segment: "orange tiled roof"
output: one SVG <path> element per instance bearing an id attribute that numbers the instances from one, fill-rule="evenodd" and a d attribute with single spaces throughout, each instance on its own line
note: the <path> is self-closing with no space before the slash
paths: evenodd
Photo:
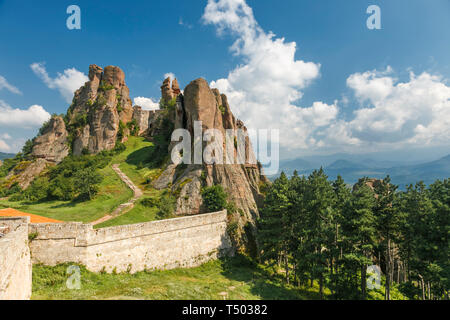
<path id="1" fill-rule="evenodd" d="M 10 208 L 6 209 L 0 209 L 0 217 L 14 217 L 29 216 L 30 218 L 30 222 L 33 223 L 62 223 L 62 221 L 60 221 L 44 217 L 37 215 L 26 213 Z"/>

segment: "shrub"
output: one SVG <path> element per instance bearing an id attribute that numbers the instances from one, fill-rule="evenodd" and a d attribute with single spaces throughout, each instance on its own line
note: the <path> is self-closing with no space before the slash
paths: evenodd
<path id="1" fill-rule="evenodd" d="M 221 185 L 214 185 L 216 186 L 207 187 L 202 190 L 202 196 L 204 204 L 208 210 L 208 211 L 213 212 L 222 210 L 226 208 L 227 206 L 227 195 Z"/>
<path id="2" fill-rule="evenodd" d="M 35 179 L 28 189 L 26 190 L 24 195 L 24 199 L 31 201 L 41 201 L 47 198 L 48 198 L 48 193 L 50 185 L 49 181 L 47 177 L 40 177 L 36 179 Z"/>
<path id="3" fill-rule="evenodd" d="M 99 87 L 99 90 L 106 91 L 113 90 L 114 88 L 114 86 L 105 82 L 106 81 L 102 80 Z"/>
<path id="4" fill-rule="evenodd" d="M 30 242 L 34 240 L 38 237 L 38 233 L 36 232 L 32 232 L 34 233 L 30 233 L 28 236 L 28 238 Z"/>
<path id="5" fill-rule="evenodd" d="M 124 136 L 125 132 L 126 125 L 120 120 L 119 123 L 119 127 L 117 135 L 117 139 L 120 143 L 121 142 Z"/>
<path id="6" fill-rule="evenodd" d="M 148 208 L 154 207 L 158 207 L 160 203 L 159 199 L 151 197 L 147 197 L 142 199 L 141 199 L 140 203 L 145 207 L 150 207 Z"/>
<path id="7" fill-rule="evenodd" d="M 158 217 L 161 219 L 165 219 L 169 218 L 173 216 L 175 210 L 176 200 L 173 196 L 167 193 L 163 195 L 160 199 L 158 207 L 159 207 Z"/>
<path id="8" fill-rule="evenodd" d="M 22 195 L 22 190 L 16 181 L 10 188 L 5 188 L 0 190 L 0 197 L 7 197 L 13 195 L 17 195 L 16 199 Z M 15 201 L 20 201 L 21 199 L 16 200 L 12 200 L 12 198 L 10 198 L 10 200 Z"/>
<path id="9" fill-rule="evenodd" d="M 130 131 L 130 134 L 133 136 L 137 136 L 139 132 L 140 129 L 138 124 L 136 120 L 137 119 L 131 119 L 133 120 L 129 122 L 128 121 L 127 126 Z"/>
<path id="10" fill-rule="evenodd" d="M 120 153 L 126 150 L 126 148 L 125 144 L 119 141 L 117 141 L 115 147 L 113 151 L 116 153 Z"/>
<path id="11" fill-rule="evenodd" d="M 99 185 L 104 178 L 93 168 L 87 168 L 78 171 L 74 176 L 74 185 L 78 193 L 78 198 L 81 200 L 91 200 L 97 194 L 99 189 Z"/>

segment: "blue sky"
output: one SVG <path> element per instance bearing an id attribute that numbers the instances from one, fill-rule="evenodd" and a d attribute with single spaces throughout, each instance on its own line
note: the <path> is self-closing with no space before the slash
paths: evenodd
<path id="1" fill-rule="evenodd" d="M 315 153 L 388 151 L 427 148 L 438 156 L 450 149 L 449 121 L 444 120 L 450 118 L 450 1 L 446 0 L 370 0 L 314 0 L 271 0 L 113 1 L 24 1 L 0 0 L 0 147 L 0 151 L 16 152 L 25 140 L 34 136 L 45 113 L 64 113 L 69 105 L 57 85 L 50 86 L 29 66 L 39 62 L 50 79 L 55 79 L 66 70 L 73 68 L 86 75 L 90 64 L 120 66 L 125 72 L 131 98 L 142 97 L 158 100 L 160 83 L 166 73 L 175 73 L 182 88 L 195 78 L 203 77 L 229 95 L 233 111 L 252 128 L 279 129 L 283 158 Z M 66 25 L 66 7 L 76 3 L 81 9 L 81 30 L 67 30 Z M 366 8 L 374 3 L 381 8 L 382 30 L 368 30 Z M 236 40 L 240 40 L 238 51 L 231 49 Z M 44 110 L 27 109 L 36 105 Z M 6 119 L 17 115 L 17 120 Z M 289 47 L 295 41 L 296 49 Z"/>

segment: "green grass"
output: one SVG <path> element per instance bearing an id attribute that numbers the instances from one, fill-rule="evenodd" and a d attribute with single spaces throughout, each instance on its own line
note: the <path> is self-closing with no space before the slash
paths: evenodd
<path id="1" fill-rule="evenodd" d="M 66 272 L 70 263 L 53 267 L 38 265 L 33 265 L 33 300 L 104 300 L 108 299 L 121 300 L 133 299 L 156 300 L 222 300 L 220 293 L 226 292 L 228 300 L 316 300 L 320 299 L 318 283 L 314 282 L 312 287 L 295 287 L 284 282 L 282 272 L 275 273 L 274 269 L 255 263 L 243 256 L 239 255 L 233 258 L 225 258 L 209 262 L 199 267 L 186 269 L 178 269 L 163 271 L 148 271 L 131 274 L 125 273 L 119 274 L 91 273 L 81 266 L 81 290 L 71 290 L 66 287 L 66 282 L 69 276 Z M 368 299 L 383 300 L 384 287 L 377 291 L 369 291 Z M 396 288 L 392 288 L 392 300 L 405 299 Z M 325 299 L 329 298 L 330 291 L 325 288 Z"/>
<path id="2" fill-rule="evenodd" d="M 148 141 L 141 137 L 129 137 L 128 141 L 124 144 L 127 146 L 126 150 L 113 158 L 112 163 L 119 164 L 120 169 L 138 186 L 142 189 L 151 189 L 146 182 L 147 177 L 152 178 L 152 179 L 158 176 L 161 172 L 161 168 L 149 168 L 148 165 L 151 161 L 151 156 L 154 145 L 153 143 Z"/>
<path id="3" fill-rule="evenodd" d="M 68 276 L 66 274 L 67 264 L 54 267 L 47 267 L 36 264 L 33 268 L 33 294 L 32 299 L 37 300 L 57 299 L 62 300 L 130 299 L 163 300 L 185 300 L 189 299 L 198 300 L 222 300 L 221 292 L 228 292 L 228 299 L 239 300 L 255 300 L 266 299 L 270 300 L 289 299 L 318 299 L 317 288 L 300 289 L 285 286 L 279 276 L 271 277 L 271 271 L 259 265 L 253 263 L 244 257 L 238 256 L 209 262 L 199 267 L 187 269 L 177 269 L 165 271 L 149 271 L 132 274 L 107 274 L 91 273 L 81 266 L 81 290 L 68 290 L 65 284 Z"/>
<path id="4" fill-rule="evenodd" d="M 123 225 L 135 224 L 157 220 L 157 216 L 158 208 L 148 208 L 138 203 L 134 207 L 134 208 L 124 214 L 95 226 L 95 228 L 102 228 Z"/>
<path id="5" fill-rule="evenodd" d="M 99 172 L 105 177 L 101 184 L 99 193 L 93 200 L 84 202 L 64 201 L 58 201 L 36 202 L 32 203 L 24 201 L 18 202 L 11 202 L 7 200 L 0 200 L 0 208 L 14 208 L 18 210 L 51 218 L 63 221 L 73 221 L 86 223 L 94 221 L 110 213 L 121 204 L 130 200 L 133 195 L 132 191 L 123 183 L 111 167 L 112 164 L 118 164 L 123 172 L 137 185 L 144 190 L 145 195 L 158 195 L 159 191 L 155 190 L 145 183 L 147 176 L 154 177 L 160 173 L 160 169 L 149 168 L 144 165 L 151 161 L 150 157 L 153 144 L 141 137 L 130 137 L 126 144 L 126 150 L 119 154 L 114 156 L 110 164 Z M 141 205 L 137 204 L 133 209 L 123 215 L 104 223 L 100 227 L 112 226 L 144 222 L 155 220 L 156 213 L 154 208 L 146 208 Z"/>
<path id="6" fill-rule="evenodd" d="M 118 206 L 122 203 L 127 202 L 133 195 L 132 191 L 122 182 L 110 166 L 100 170 L 104 177 L 98 194 L 93 200 L 84 202 L 70 201 L 52 201 L 33 203 L 24 201 L 20 202 L 12 202 L 5 200 L 0 201 L 0 207 L 7 208 L 11 207 L 28 213 L 37 214 L 46 217 L 63 221 L 73 221 L 86 223 L 94 221 L 113 211 Z"/>

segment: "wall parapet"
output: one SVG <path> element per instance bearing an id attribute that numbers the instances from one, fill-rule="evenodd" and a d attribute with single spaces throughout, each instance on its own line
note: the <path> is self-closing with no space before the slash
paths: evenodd
<path id="1" fill-rule="evenodd" d="M 31 298 L 32 276 L 32 269 L 30 257 L 30 251 L 28 245 L 28 229 L 29 217 L 7 218 L 0 218 L 0 227 L 8 231 L 0 239 L 0 300 L 26 300 Z"/>
<path id="2" fill-rule="evenodd" d="M 48 224 L 29 224 L 29 233 L 35 234 L 30 246 L 34 263 L 41 263 L 47 265 L 54 265 L 70 262 L 83 264 L 90 270 L 96 272 L 103 270 L 109 272 L 115 271 L 120 272 L 126 271 L 135 272 L 147 269 L 167 269 L 177 267 L 187 267 L 196 266 L 206 261 L 231 252 L 232 246 L 226 231 L 227 221 L 227 211 L 222 211 L 213 213 L 128 225 L 93 230 L 93 225 L 78 223 Z"/>

